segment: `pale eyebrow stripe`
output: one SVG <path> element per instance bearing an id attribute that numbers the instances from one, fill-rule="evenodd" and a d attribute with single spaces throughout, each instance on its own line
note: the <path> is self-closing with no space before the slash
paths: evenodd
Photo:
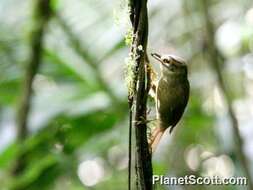
<path id="1" fill-rule="evenodd" d="M 176 65 L 180 66 L 184 66 L 185 64 L 185 63 L 182 59 L 182 62 L 177 60 L 178 59 L 173 58 L 172 58 L 174 62 L 175 60 Z"/>

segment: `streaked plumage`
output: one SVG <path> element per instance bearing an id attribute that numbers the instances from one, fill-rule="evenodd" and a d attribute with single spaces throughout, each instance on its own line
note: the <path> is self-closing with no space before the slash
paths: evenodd
<path id="1" fill-rule="evenodd" d="M 181 118 L 187 104 L 189 96 L 189 83 L 187 77 L 187 66 L 185 62 L 181 58 L 171 55 L 164 55 L 160 56 L 159 54 L 152 54 L 152 56 L 161 62 L 161 76 L 158 82 L 156 89 L 156 111 L 157 115 L 158 125 L 152 134 L 150 144 L 153 152 L 159 142 L 163 134 L 167 128 L 170 128 L 170 134 L 174 128 Z"/>

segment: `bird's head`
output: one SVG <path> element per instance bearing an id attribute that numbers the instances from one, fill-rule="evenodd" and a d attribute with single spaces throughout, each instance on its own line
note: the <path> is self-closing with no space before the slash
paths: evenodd
<path id="1" fill-rule="evenodd" d="M 186 74 L 187 76 L 187 66 L 185 61 L 181 58 L 177 56 L 173 55 L 163 54 L 165 55 L 160 55 L 156 53 L 151 53 L 151 57 L 152 56 L 161 63 L 161 69 L 163 74 L 167 73 L 172 74 Z"/>

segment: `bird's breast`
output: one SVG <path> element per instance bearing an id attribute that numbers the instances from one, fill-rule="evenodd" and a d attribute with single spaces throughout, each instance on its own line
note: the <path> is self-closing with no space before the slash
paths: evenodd
<path id="1" fill-rule="evenodd" d="M 165 79 L 160 79 L 158 83 L 157 94 L 157 98 L 164 103 L 169 103 L 169 104 L 174 102 L 175 103 L 183 99 L 184 99 L 184 97 L 187 93 L 188 90 L 189 92 L 189 86 L 187 78 L 185 79 L 179 78 L 181 79 L 167 78 L 163 78 Z"/>
<path id="2" fill-rule="evenodd" d="M 183 112 L 188 100 L 189 94 L 189 84 L 187 78 L 173 77 L 163 77 L 159 80 L 158 84 L 156 96 L 157 107 L 158 117 L 164 119 L 162 120 L 166 120 L 167 123 L 171 123 L 173 119 L 173 115 L 175 111 L 178 112 Z"/>

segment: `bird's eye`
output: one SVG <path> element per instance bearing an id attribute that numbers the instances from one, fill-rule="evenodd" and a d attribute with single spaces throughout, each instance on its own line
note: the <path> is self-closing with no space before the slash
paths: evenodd
<path id="1" fill-rule="evenodd" d="M 168 59 L 164 59 L 163 62 L 166 63 L 170 63 L 170 60 Z"/>

